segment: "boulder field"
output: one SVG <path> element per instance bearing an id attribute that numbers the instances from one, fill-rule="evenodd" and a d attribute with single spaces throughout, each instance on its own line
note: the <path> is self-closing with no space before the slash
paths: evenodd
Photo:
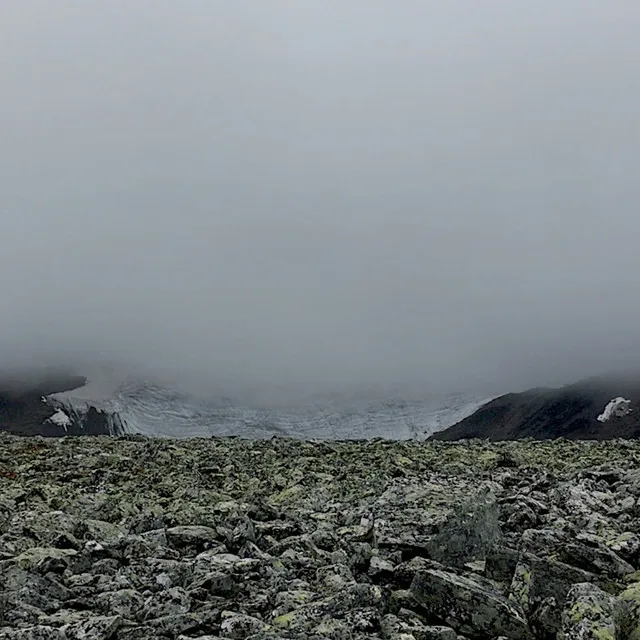
<path id="1" fill-rule="evenodd" d="M 640 443 L 634 441 L 406 442 L 307 442 L 282 439 L 249 442 L 238 438 L 176 441 L 126 437 L 23 438 L 4 434 L 0 436 L 0 639 L 4 640 L 293 639 L 317 640 L 334 639 L 441 640 L 511 638 L 635 640 L 640 638 Z"/>

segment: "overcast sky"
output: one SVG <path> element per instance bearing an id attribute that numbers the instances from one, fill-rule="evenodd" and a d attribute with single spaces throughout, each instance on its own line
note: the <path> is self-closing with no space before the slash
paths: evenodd
<path id="1" fill-rule="evenodd" d="M 503 388 L 567 381 L 613 367 L 640 365 L 640 4 L 636 0 L 543 2 L 502 0 L 393 2 L 389 0 L 109 0 L 21 0 L 0 6 L 0 354 L 3 358 L 108 359 L 161 371 L 260 386 L 297 385 L 314 389 L 411 383 L 450 390 L 487 383 Z"/>

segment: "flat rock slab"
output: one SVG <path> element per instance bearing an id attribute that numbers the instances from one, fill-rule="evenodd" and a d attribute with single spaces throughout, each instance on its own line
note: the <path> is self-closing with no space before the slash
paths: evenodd
<path id="1" fill-rule="evenodd" d="M 410 590 L 417 602 L 431 615 L 441 620 L 459 633 L 470 638 L 480 638 L 504 636 L 517 640 L 530 638 L 531 634 L 523 612 L 496 589 L 492 589 L 489 584 L 442 570 L 433 569 L 417 573 L 412 583 Z"/>

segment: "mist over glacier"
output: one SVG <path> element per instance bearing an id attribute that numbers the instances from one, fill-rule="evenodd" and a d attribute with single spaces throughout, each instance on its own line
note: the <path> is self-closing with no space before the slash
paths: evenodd
<path id="1" fill-rule="evenodd" d="M 491 0 L 474 7 L 462 2 L 397 4 L 379 1 L 260 4 L 113 0 L 108 6 L 71 0 L 35 1 L 4 6 L 0 22 L 1 130 L 0 364 L 6 370 L 45 362 L 71 364 L 82 372 L 106 364 L 128 375 L 159 377 L 201 396 L 213 393 L 276 403 L 332 393 L 384 395 L 397 388 L 423 394 L 471 391 L 491 394 L 541 384 L 559 384 L 605 370 L 637 366 L 640 256 L 632 244 L 640 231 L 637 177 L 640 8 L 629 0 L 607 5 L 569 0 L 556 6 Z"/>

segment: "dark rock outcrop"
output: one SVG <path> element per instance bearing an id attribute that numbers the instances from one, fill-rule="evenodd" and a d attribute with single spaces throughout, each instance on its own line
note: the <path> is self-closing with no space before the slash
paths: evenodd
<path id="1" fill-rule="evenodd" d="M 538 388 L 519 393 L 508 394 L 495 399 L 478 409 L 475 413 L 449 428 L 432 435 L 430 439 L 447 441 L 478 438 L 493 440 L 514 440 L 526 438 L 545 439 L 565 438 L 575 440 L 603 440 L 617 438 L 640 438 L 640 377 L 621 376 L 617 378 L 593 378 L 560 388 Z M 599 422 L 597 418 L 612 399 L 621 396 L 631 401 L 631 414 L 613 418 L 606 422 Z"/>
<path id="2" fill-rule="evenodd" d="M 86 378 L 68 372 L 55 370 L 16 372 L 0 377 L 0 430 L 16 435 L 31 436 L 39 435 L 47 437 L 81 435 L 107 435 L 113 432 L 114 428 L 109 416 L 93 407 L 88 407 L 83 411 L 77 411 L 48 396 L 76 389 L 86 384 Z M 60 410 L 64 411 L 69 420 L 68 424 L 63 426 L 49 420 Z"/>

